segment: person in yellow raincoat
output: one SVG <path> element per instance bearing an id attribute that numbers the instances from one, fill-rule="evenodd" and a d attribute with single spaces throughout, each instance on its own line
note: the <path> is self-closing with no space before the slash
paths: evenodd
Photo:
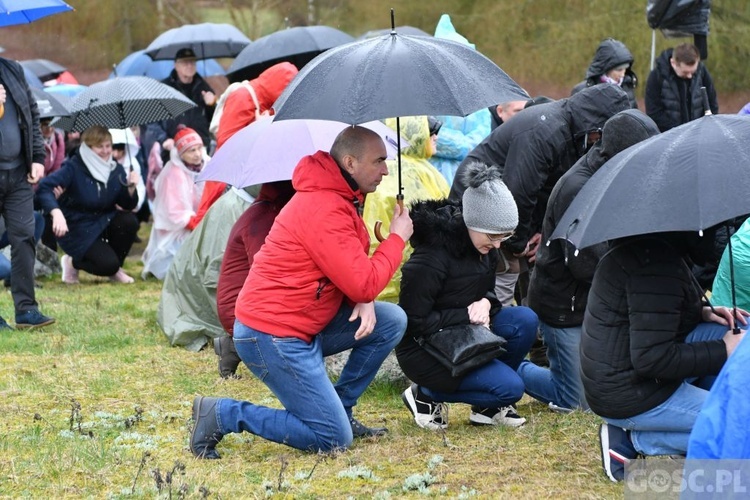
<path id="1" fill-rule="evenodd" d="M 400 129 L 401 137 L 409 142 L 409 147 L 401 151 L 402 175 L 402 183 L 404 199 L 404 206 L 409 206 L 414 200 L 441 199 L 448 196 L 451 187 L 440 173 L 428 160 L 434 152 L 434 144 L 431 139 L 427 116 L 400 118 Z M 379 220 L 383 222 L 382 232 L 387 235 L 398 192 L 398 159 L 387 160 L 389 174 L 383 178 L 377 191 L 367 195 L 363 216 L 371 238 L 371 254 L 380 243 L 374 235 L 374 223 Z M 401 274 L 400 268 L 377 299 L 383 301 L 398 302 Z M 407 261 L 413 249 L 408 244 L 403 257 L 402 264 Z M 385 124 L 395 130 L 396 126 L 396 118 L 385 119 Z"/>

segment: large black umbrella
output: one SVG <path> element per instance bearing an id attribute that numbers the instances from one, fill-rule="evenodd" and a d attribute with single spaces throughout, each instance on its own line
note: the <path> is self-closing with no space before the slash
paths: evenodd
<path id="1" fill-rule="evenodd" d="M 93 125 L 99 125 L 109 128 L 121 129 L 176 117 L 195 106 L 192 101 L 173 88 L 148 77 L 132 76 L 128 77 L 118 77 L 93 84 L 75 97 L 70 107 L 70 116 L 62 118 L 55 125 L 65 130 L 81 132 Z"/>
<path id="2" fill-rule="evenodd" d="M 585 184 L 561 219 L 550 239 L 565 238 L 579 249 L 605 241 L 627 236 L 674 231 L 700 231 L 732 218 L 750 213 L 750 176 L 747 169 L 750 164 L 750 117 L 739 115 L 710 115 L 687 123 L 628 148 L 611 159 Z"/>
<path id="3" fill-rule="evenodd" d="M 353 37 L 337 29 L 326 26 L 306 26 L 289 28 L 269 34 L 250 43 L 235 59 L 227 72 L 230 81 L 238 81 L 254 79 L 267 69 L 278 63 L 286 61 L 292 63 L 299 69 L 303 67 L 318 55 L 327 50 L 340 45 L 354 41 Z"/>
<path id="4" fill-rule="evenodd" d="M 203 24 L 184 25 L 178 28 L 171 29 L 161 34 L 148 45 L 144 52 L 154 60 L 173 60 L 178 50 L 185 48 L 191 48 L 199 59 L 229 57 L 235 57 L 250 43 L 250 39 L 245 36 L 240 30 L 230 24 L 202 23 Z"/>
<path id="5" fill-rule="evenodd" d="M 45 59 L 32 59 L 28 60 L 18 61 L 24 68 L 28 70 L 36 76 L 43 82 L 57 78 L 61 73 L 65 72 L 67 68 L 55 62 Z"/>
<path id="6" fill-rule="evenodd" d="M 31 87 L 31 91 L 37 105 L 39 114 L 39 118 L 47 118 L 68 116 L 70 113 L 64 104 L 60 102 L 57 98 L 43 90 Z"/>

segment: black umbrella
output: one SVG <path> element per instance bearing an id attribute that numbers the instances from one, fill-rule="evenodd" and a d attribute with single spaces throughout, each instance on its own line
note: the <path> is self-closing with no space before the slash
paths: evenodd
<path id="1" fill-rule="evenodd" d="M 25 69 L 27 69 L 42 81 L 46 81 L 54 79 L 67 70 L 67 68 L 55 62 L 45 59 L 32 59 L 28 60 L 18 61 Z"/>
<path id="2" fill-rule="evenodd" d="M 149 77 L 132 76 L 128 77 L 118 77 L 93 84 L 76 96 L 70 107 L 70 116 L 62 118 L 55 125 L 65 130 L 81 132 L 93 125 L 99 125 L 109 128 L 121 129 L 177 117 L 196 105 L 178 91 Z"/>
<path id="3" fill-rule="evenodd" d="M 579 249 L 605 241 L 628 236 L 677 231 L 700 231 L 736 217 L 750 213 L 750 176 L 747 169 L 750 164 L 750 117 L 742 115 L 710 115 L 687 123 L 628 148 L 611 159 L 585 184 L 561 219 L 550 239 L 566 239 Z M 730 245 L 730 275 L 734 287 Z"/>
<path id="4" fill-rule="evenodd" d="M 203 24 L 186 25 L 166 31 L 153 40 L 144 51 L 154 60 L 173 60 L 178 50 L 185 48 L 191 48 L 199 59 L 229 57 L 235 57 L 250 43 L 250 39 L 245 36 L 240 30 L 230 24 L 202 23 Z"/>
<path id="5" fill-rule="evenodd" d="M 291 63 L 300 69 L 322 52 L 337 46 L 354 41 L 353 37 L 337 29 L 326 26 L 307 26 L 289 28 L 267 35 L 252 42 L 244 48 L 234 61 L 227 72 L 230 81 L 238 81 L 254 79 L 267 69 L 278 63 L 286 61 Z"/>
<path id="6" fill-rule="evenodd" d="M 47 118 L 67 116 L 70 114 L 66 106 L 55 97 L 43 90 L 31 87 L 31 91 L 36 102 L 39 114 L 39 118 Z"/>
<path id="7" fill-rule="evenodd" d="M 287 87 L 274 104 L 275 119 L 320 119 L 355 124 L 397 116 L 396 131 L 400 142 L 400 116 L 439 115 L 465 116 L 477 110 L 511 100 L 529 99 L 528 94 L 500 68 L 484 55 L 466 45 L 448 40 L 430 37 L 399 35 L 395 29 L 393 10 L 391 10 L 392 31 L 388 35 L 350 43 L 328 50 L 308 63 Z M 397 201 L 402 204 L 401 159 L 399 144 Z M 380 227 L 376 225 L 376 237 Z"/>

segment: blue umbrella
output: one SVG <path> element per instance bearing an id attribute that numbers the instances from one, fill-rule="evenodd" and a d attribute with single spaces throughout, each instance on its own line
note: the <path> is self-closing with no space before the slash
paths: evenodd
<path id="1" fill-rule="evenodd" d="M 30 23 L 44 17 L 74 9 L 62 0 L 0 0 L 0 26 L 9 26 Z"/>
<path id="2" fill-rule="evenodd" d="M 140 50 L 130 54 L 120 61 L 109 76 L 109 79 L 119 76 L 147 76 L 158 80 L 162 80 L 168 77 L 174 66 L 173 62 L 168 60 L 152 60 L 145 52 L 145 50 Z M 202 77 L 226 74 L 224 68 L 214 59 L 207 59 L 198 64 L 198 71 Z"/>

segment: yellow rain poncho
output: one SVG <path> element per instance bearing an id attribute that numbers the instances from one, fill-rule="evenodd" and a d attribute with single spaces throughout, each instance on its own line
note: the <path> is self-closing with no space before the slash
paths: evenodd
<path id="1" fill-rule="evenodd" d="M 448 196 L 450 188 L 445 179 L 432 164 L 426 160 L 432 155 L 427 116 L 405 117 L 400 119 L 400 127 L 401 137 L 411 145 L 401 153 L 402 169 L 402 182 L 405 206 L 409 207 L 411 203 L 417 200 L 434 199 L 441 199 Z M 398 160 L 387 160 L 389 175 L 384 177 L 377 190 L 367 195 L 363 217 L 371 237 L 371 255 L 379 244 L 373 233 L 375 223 L 378 219 L 383 222 L 382 233 L 387 234 L 395 205 L 398 191 Z M 379 297 L 377 299 L 397 303 L 400 289 L 401 273 L 399 269 Z M 402 263 L 407 261 L 413 249 L 407 244 Z M 396 118 L 385 120 L 385 124 L 396 130 Z"/>

